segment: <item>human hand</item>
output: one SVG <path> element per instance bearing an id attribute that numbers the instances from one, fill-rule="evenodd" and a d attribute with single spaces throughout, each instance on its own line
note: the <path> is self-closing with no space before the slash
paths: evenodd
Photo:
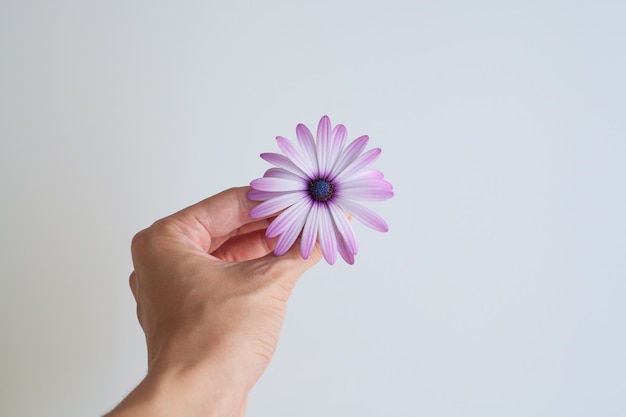
<path id="1" fill-rule="evenodd" d="M 110 415 L 115 416 L 131 415 L 244 416 L 247 394 L 267 367 L 276 348 L 289 296 L 299 277 L 322 257 L 318 245 L 309 259 L 302 259 L 297 245 L 279 258 L 271 254 L 276 240 L 264 237 L 269 219 L 256 220 L 248 217 L 249 210 L 256 204 L 246 198 L 249 187 L 227 190 L 159 221 L 136 235 L 132 244 L 134 270 L 130 278 L 130 285 L 137 304 L 138 319 L 145 333 L 148 352 L 148 373 L 145 379 Z"/>

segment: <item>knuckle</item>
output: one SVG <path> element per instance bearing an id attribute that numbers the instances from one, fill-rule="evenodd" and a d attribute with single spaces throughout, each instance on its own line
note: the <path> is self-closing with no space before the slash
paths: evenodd
<path id="1" fill-rule="evenodd" d="M 129 281 L 129 285 L 132 293 L 135 297 L 136 299 L 137 295 L 136 292 L 137 284 L 137 280 L 135 271 L 134 271 L 130 274 Z"/>
<path id="2" fill-rule="evenodd" d="M 131 242 L 131 252 L 134 254 L 138 254 L 154 246 L 155 242 L 161 236 L 167 234 L 167 231 L 171 229 L 171 222 L 166 218 L 157 221 L 147 228 L 142 230 L 134 235 Z"/>
<path id="3" fill-rule="evenodd" d="M 141 231 L 136 233 L 133 237 L 131 243 L 131 252 L 135 252 L 141 247 L 145 244 L 145 241 L 147 237 L 147 229 L 145 229 Z"/>

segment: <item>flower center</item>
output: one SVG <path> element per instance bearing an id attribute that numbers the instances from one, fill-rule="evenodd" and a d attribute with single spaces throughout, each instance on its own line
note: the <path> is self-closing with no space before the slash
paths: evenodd
<path id="1" fill-rule="evenodd" d="M 334 190 L 334 185 L 326 179 L 317 178 L 319 179 L 313 180 L 309 183 L 309 193 L 314 200 L 321 202 L 325 202 L 332 197 Z"/>

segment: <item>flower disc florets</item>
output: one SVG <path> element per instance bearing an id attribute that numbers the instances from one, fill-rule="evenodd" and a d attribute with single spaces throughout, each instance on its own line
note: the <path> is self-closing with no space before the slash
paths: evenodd
<path id="1" fill-rule="evenodd" d="M 389 229 L 383 218 L 357 202 L 364 201 L 381 201 L 393 197 L 392 185 L 386 181 L 380 171 L 367 168 L 380 156 L 381 150 L 376 148 L 364 152 L 369 140 L 368 136 L 360 136 L 345 147 L 347 134 L 346 127 L 340 124 L 332 128 L 329 116 L 323 116 L 318 125 L 316 140 L 306 125 L 300 124 L 295 128 L 300 149 L 284 137 L 277 137 L 277 142 L 283 154 L 265 153 L 260 156 L 275 166 L 266 171 L 263 177 L 250 182 L 253 189 L 248 193 L 248 199 L 262 202 L 249 212 L 250 218 L 263 218 L 277 215 L 266 230 L 267 237 L 278 237 L 274 251 L 277 256 L 286 253 L 300 235 L 301 237 L 300 251 L 303 258 L 308 258 L 318 240 L 327 263 L 334 264 L 338 251 L 346 262 L 352 264 L 358 249 L 356 237 L 347 216 L 350 215 L 374 230 L 385 232 Z"/>
<path id="2" fill-rule="evenodd" d="M 317 179 L 310 182 L 309 187 L 309 193 L 314 200 L 321 202 L 325 202 L 331 198 L 333 194 L 334 190 L 334 186 L 331 182 L 326 179 Z"/>

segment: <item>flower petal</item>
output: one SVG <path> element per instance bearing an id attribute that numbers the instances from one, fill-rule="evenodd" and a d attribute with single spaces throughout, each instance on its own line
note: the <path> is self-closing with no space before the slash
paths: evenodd
<path id="1" fill-rule="evenodd" d="M 319 225 L 320 212 L 321 204 L 317 202 L 313 202 L 303 229 L 301 244 L 301 255 L 303 259 L 308 259 L 312 252 L 316 242 Z"/>
<path id="2" fill-rule="evenodd" d="M 304 217 L 306 220 L 311 203 L 308 199 L 301 199 L 285 210 L 271 222 L 266 231 L 266 236 L 272 238 L 284 233 L 295 224 L 299 223 L 299 217 Z"/>
<path id="3" fill-rule="evenodd" d="M 299 181 L 294 181 L 290 179 L 279 178 L 273 177 L 264 177 L 252 181 L 250 184 L 253 188 L 261 191 L 280 192 L 301 191 L 305 191 L 308 187 L 306 182 L 302 179 Z"/>
<path id="4" fill-rule="evenodd" d="M 343 181 L 338 184 L 337 189 L 343 190 L 350 189 L 371 189 L 384 190 L 391 191 L 393 187 L 390 183 L 382 179 L 374 178 L 356 178 L 356 180 L 353 176 L 350 180 Z"/>
<path id="5" fill-rule="evenodd" d="M 356 254 L 358 250 L 357 240 L 352 227 L 346 217 L 346 215 L 334 202 L 329 202 L 328 207 L 332 216 L 337 232 L 341 235 L 342 239 L 338 239 L 338 243 L 344 242 L 346 246 L 352 254 Z"/>
<path id="6" fill-rule="evenodd" d="M 334 167 L 341 156 L 346 139 L 347 135 L 347 130 L 344 125 L 338 123 L 333 129 L 331 137 L 332 137 L 330 144 L 331 145 L 330 154 L 330 159 L 328 167 L 328 175 Z"/>
<path id="7" fill-rule="evenodd" d="M 247 198 L 253 201 L 263 201 L 271 199 L 283 194 L 285 193 L 278 193 L 265 191 L 261 191 L 253 189 L 247 193 Z"/>
<path id="8" fill-rule="evenodd" d="M 277 213 L 281 211 L 295 203 L 299 200 L 305 198 L 309 198 L 308 193 L 303 191 L 294 191 L 296 192 L 282 193 L 278 194 L 277 196 L 263 202 L 250 210 L 249 215 L 252 218 L 263 218 Z"/>
<path id="9" fill-rule="evenodd" d="M 292 212 L 290 221 L 281 226 L 284 230 L 278 239 L 274 251 L 275 255 L 279 256 L 282 255 L 288 251 L 294 243 L 300 233 L 301 232 L 307 218 L 308 211 L 310 210 L 310 202 L 303 199 L 290 208 Z M 269 226 L 271 227 L 278 218 Z M 270 230 L 268 226 L 268 232 Z"/>
<path id="10" fill-rule="evenodd" d="M 289 179 L 293 181 L 299 181 L 303 180 L 303 178 L 292 172 L 282 168 L 270 168 L 264 173 L 264 177 L 271 177 L 278 178 Z"/>
<path id="11" fill-rule="evenodd" d="M 342 236 L 338 236 L 338 251 L 342 257 L 347 263 L 351 265 L 354 264 L 354 255 L 351 251 L 347 246 Z"/>
<path id="12" fill-rule="evenodd" d="M 349 165 L 361 154 L 367 145 L 369 138 L 366 134 L 356 139 L 349 144 L 342 154 L 338 159 L 329 176 L 329 179 L 332 181 Z"/>
<path id="13" fill-rule="evenodd" d="M 296 128 L 296 134 L 300 145 L 304 152 L 304 157 L 308 160 L 309 166 L 314 167 L 318 167 L 317 156 L 317 152 L 315 142 L 313 136 L 311 132 L 307 126 L 303 124 L 298 124 Z"/>
<path id="14" fill-rule="evenodd" d="M 266 161 L 278 167 L 282 168 L 306 179 L 309 178 L 302 169 L 301 169 L 293 162 L 290 159 L 283 155 L 275 153 L 263 153 L 259 156 Z"/>
<path id="15" fill-rule="evenodd" d="M 318 162 L 318 166 L 319 176 L 325 179 L 330 168 L 331 148 L 330 140 L 331 142 L 331 123 L 328 116 L 323 116 L 320 120 L 318 125 L 317 134 Z"/>
<path id="16" fill-rule="evenodd" d="M 318 235 L 323 255 L 325 259 L 329 264 L 333 265 L 336 261 L 337 243 L 333 222 L 327 209 L 325 209 L 320 214 Z"/>
<path id="17" fill-rule="evenodd" d="M 389 199 L 394 195 L 393 191 L 389 190 L 372 188 L 350 188 L 348 189 L 336 190 L 334 195 L 342 199 L 343 202 L 346 199 L 360 201 L 383 201 Z"/>
<path id="18" fill-rule="evenodd" d="M 334 180 L 339 181 L 344 178 L 348 178 L 353 175 L 360 171 L 376 160 L 380 156 L 381 152 L 381 148 L 374 148 L 364 153 L 360 156 L 353 162 L 346 166 L 344 170 L 337 175 Z"/>
<path id="19" fill-rule="evenodd" d="M 384 219 L 371 210 L 357 203 L 344 199 L 340 199 L 336 203 L 346 211 L 354 216 L 358 220 L 365 225 L 377 231 L 383 232 L 387 232 L 389 228 Z"/>
<path id="20" fill-rule="evenodd" d="M 382 172 L 378 170 L 372 169 L 370 170 L 365 170 L 357 173 L 344 180 L 344 182 L 346 181 L 350 181 L 354 179 L 384 179 L 384 176 Z"/>
<path id="21" fill-rule="evenodd" d="M 294 162 L 298 168 L 302 171 L 310 178 L 314 178 L 317 170 L 315 168 L 317 167 L 310 166 L 308 160 L 304 158 L 289 139 L 279 136 L 276 139 L 278 144 L 280 148 L 286 156 Z"/>

